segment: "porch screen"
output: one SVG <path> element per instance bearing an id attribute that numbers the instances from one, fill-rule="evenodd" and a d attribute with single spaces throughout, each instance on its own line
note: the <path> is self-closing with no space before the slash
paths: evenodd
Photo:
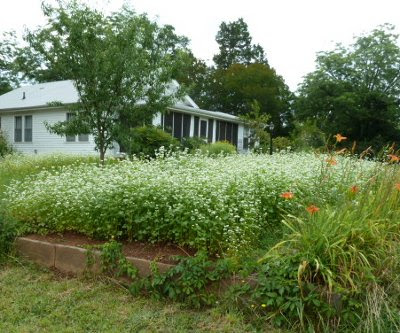
<path id="1" fill-rule="evenodd" d="M 217 121 L 216 136 L 216 141 L 227 141 L 236 146 L 237 146 L 238 142 L 238 124 L 228 122 L 224 121 Z"/>

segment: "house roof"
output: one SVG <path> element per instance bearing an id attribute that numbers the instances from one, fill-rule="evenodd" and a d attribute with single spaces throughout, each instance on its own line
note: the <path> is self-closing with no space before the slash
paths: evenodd
<path id="1" fill-rule="evenodd" d="M 222 120 L 229 121 L 237 123 L 241 123 L 243 122 L 240 118 L 233 115 L 221 112 L 205 110 L 198 108 L 189 107 L 178 103 L 174 106 L 169 107 L 170 110 L 174 111 L 179 111 L 192 114 L 194 115 L 203 116 L 210 118 Z"/>
<path id="2" fill-rule="evenodd" d="M 79 97 L 76 89 L 73 84 L 73 82 L 69 80 L 61 81 L 43 83 L 21 87 L 13 90 L 0 96 L 0 110 L 36 108 L 41 107 L 47 107 L 48 103 L 57 101 L 66 104 L 76 103 Z"/>
<path id="3" fill-rule="evenodd" d="M 71 80 L 65 80 L 63 81 L 58 81 L 45 83 L 41 83 L 28 86 L 24 86 L 13 90 L 0 96 L 0 112 L 4 111 L 14 111 L 49 107 L 49 103 L 54 102 L 59 102 L 63 104 L 72 104 L 77 102 L 79 98 L 77 90 Z M 210 117 L 212 118 L 240 122 L 239 118 L 229 114 L 221 112 L 202 110 L 197 105 L 188 95 L 186 95 L 172 107 L 169 109 Z M 172 82 L 168 89 L 170 91 L 177 89 L 180 85 L 175 81 Z"/>

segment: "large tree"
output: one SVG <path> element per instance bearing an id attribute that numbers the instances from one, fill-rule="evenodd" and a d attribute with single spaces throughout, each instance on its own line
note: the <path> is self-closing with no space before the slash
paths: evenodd
<path id="1" fill-rule="evenodd" d="M 12 31 L 11 33 L 5 33 L 1 36 L 0 43 L 0 95 L 12 90 L 13 87 L 18 85 L 19 81 L 17 76 L 14 70 L 15 52 L 17 44 L 15 35 Z"/>
<path id="2" fill-rule="evenodd" d="M 239 116 L 245 115 L 252 112 L 255 100 L 259 108 L 260 115 L 267 115 L 275 126 L 275 135 L 288 134 L 291 117 L 291 105 L 292 95 L 282 77 L 276 74 L 275 70 L 269 66 L 263 48 L 259 45 L 252 44 L 252 38 L 248 30 L 247 24 L 241 18 L 232 22 L 222 22 L 215 41 L 219 44 L 219 53 L 214 56 L 215 67 L 210 68 L 204 72 L 199 100 L 200 106 L 209 109 L 225 112 Z"/>
<path id="3" fill-rule="evenodd" d="M 400 49 L 398 43 L 398 36 L 393 33 L 394 26 L 386 24 L 374 30 L 370 33 L 357 37 L 352 45 L 346 47 L 340 44 L 332 51 L 318 53 L 317 59 L 317 70 L 307 75 L 299 90 L 299 95 L 296 107 L 296 115 L 299 120 L 313 119 L 322 130 L 329 134 L 343 133 L 351 139 L 362 143 L 362 146 L 373 145 L 378 148 L 383 144 L 393 141 L 399 142 L 400 138 L 399 124 L 400 118 Z"/>
<path id="4" fill-rule="evenodd" d="M 138 15 L 126 7 L 108 16 L 76 1 L 58 3 L 56 7 L 44 5 L 43 10 L 47 20 L 47 25 L 34 31 L 29 31 L 26 38 L 30 46 L 20 50 L 19 59 L 26 59 L 25 67 L 19 66 L 25 77 L 41 82 L 50 80 L 67 79 L 73 80 L 79 95 L 79 101 L 73 108 L 75 115 L 73 120 L 48 125 L 49 130 L 58 134 L 74 135 L 84 133 L 93 135 L 102 161 L 106 152 L 120 136 L 125 128 L 124 124 L 136 125 L 150 122 L 155 113 L 164 109 L 174 101 L 180 94 L 179 90 L 170 85 L 177 63 L 174 56 L 178 48 L 184 48 L 187 40 L 176 35 L 172 26 L 160 26 L 150 20 L 144 15 Z"/>
<path id="5" fill-rule="evenodd" d="M 219 45 L 219 52 L 213 59 L 218 69 L 226 69 L 234 64 L 240 64 L 261 63 L 267 64 L 264 49 L 258 44 L 252 44 L 252 38 L 249 32 L 247 23 L 241 18 L 230 23 L 222 22 L 216 37 L 216 40 Z"/>
<path id="6" fill-rule="evenodd" d="M 260 114 L 269 116 L 270 121 L 274 123 L 274 135 L 282 135 L 287 134 L 291 120 L 291 106 L 292 94 L 282 78 L 276 74 L 275 70 L 264 64 L 257 63 L 248 65 L 238 64 L 233 64 L 226 70 L 217 70 L 215 73 L 215 79 L 213 89 L 214 102 L 213 107 L 216 109 L 239 116 L 248 114 L 254 110 L 252 106 L 255 100 L 258 105 Z"/>
<path id="7" fill-rule="evenodd" d="M 175 69 L 174 77 L 179 83 L 184 85 L 188 94 L 196 103 L 202 107 L 206 106 L 209 96 L 209 89 L 212 70 L 203 60 L 196 58 L 190 50 L 177 50 L 176 55 L 179 61 L 180 66 Z"/>

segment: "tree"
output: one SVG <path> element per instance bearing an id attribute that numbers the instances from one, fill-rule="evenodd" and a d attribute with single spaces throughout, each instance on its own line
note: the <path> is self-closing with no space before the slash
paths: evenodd
<path id="1" fill-rule="evenodd" d="M 156 112 L 163 110 L 180 96 L 180 90 L 170 84 L 177 64 L 174 57 L 175 50 L 186 47 L 186 39 L 177 36 L 171 26 L 159 26 L 144 15 L 137 15 L 127 7 L 108 16 L 76 1 L 66 2 L 59 2 L 58 7 L 43 5 L 43 11 L 47 19 L 47 25 L 34 31 L 29 31 L 26 37 L 30 47 L 19 50 L 19 59 L 28 59 L 23 75 L 40 82 L 52 79 L 69 79 L 73 80 L 79 95 L 79 102 L 73 106 L 74 118 L 70 121 L 60 122 L 47 127 L 52 132 L 60 135 L 93 134 L 102 162 L 106 152 L 120 136 L 124 129 L 150 122 Z"/>
<path id="2" fill-rule="evenodd" d="M 206 65 L 204 61 L 195 57 L 191 51 L 187 50 L 180 50 L 176 53 L 176 57 L 179 58 L 179 62 L 180 66 L 176 68 L 176 70 L 173 76 L 179 83 L 185 86 L 188 94 L 200 107 L 204 107 L 207 105 L 209 97 L 210 82 L 212 75 L 212 69 Z"/>
<path id="3" fill-rule="evenodd" d="M 317 70 L 307 75 L 299 90 L 299 95 L 296 105 L 296 117 L 301 121 L 308 120 L 315 120 L 317 125 L 326 133 L 330 134 L 343 133 L 348 137 L 359 142 L 363 142 L 364 146 L 373 144 L 378 148 L 388 142 L 400 140 L 399 124 L 400 116 L 400 49 L 397 42 L 399 37 L 393 33 L 394 26 L 386 24 L 374 30 L 369 34 L 356 37 L 354 44 L 347 47 L 338 44 L 335 50 L 319 53 L 317 57 Z"/>
<path id="4" fill-rule="evenodd" d="M 239 20 L 228 23 L 222 22 L 216 37 L 216 40 L 219 45 L 219 54 L 215 55 L 213 59 L 218 69 L 226 69 L 234 64 L 244 64 L 259 63 L 268 64 L 263 48 L 258 44 L 252 44 L 252 38 L 249 33 L 247 25 L 242 18 L 237 19 Z"/>
<path id="5" fill-rule="evenodd" d="M 287 134 L 291 121 L 291 104 L 292 94 L 282 78 L 272 69 L 268 65 L 256 63 L 248 65 L 238 64 L 231 65 L 227 70 L 216 70 L 212 93 L 213 97 L 212 108 L 239 116 L 244 115 L 253 111 L 252 103 L 256 101 L 260 109 L 259 113 L 270 117 L 270 121 L 274 124 L 274 134 L 281 135 Z"/>
<path id="6" fill-rule="evenodd" d="M 19 82 L 18 78 L 15 74 L 14 69 L 15 51 L 17 43 L 15 35 L 12 31 L 11 33 L 4 33 L 0 42 L 0 95 L 12 90 L 13 86 L 17 86 Z"/>
<path id="7" fill-rule="evenodd" d="M 268 129 L 270 120 L 270 116 L 260 112 L 261 110 L 260 105 L 255 99 L 250 105 L 251 111 L 241 116 L 241 118 L 247 126 L 251 129 L 250 138 L 252 143 L 258 143 L 261 147 L 265 148 L 268 143 L 271 139 L 270 133 L 268 133 Z"/>

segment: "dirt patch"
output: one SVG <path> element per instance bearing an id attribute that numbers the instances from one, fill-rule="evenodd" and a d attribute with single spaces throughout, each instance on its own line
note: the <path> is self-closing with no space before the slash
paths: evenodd
<path id="1" fill-rule="evenodd" d="M 171 264 L 177 263 L 171 258 L 174 256 L 192 256 L 195 254 L 195 250 L 184 248 L 171 244 L 158 243 L 156 244 L 134 241 L 136 242 L 122 242 L 124 255 L 149 260 L 155 260 L 162 263 Z M 84 235 L 72 232 L 67 232 L 62 234 L 56 234 L 40 235 L 34 234 L 23 236 L 30 239 L 36 240 L 84 248 L 88 246 L 103 245 L 107 241 L 101 241 L 92 239 Z"/>

